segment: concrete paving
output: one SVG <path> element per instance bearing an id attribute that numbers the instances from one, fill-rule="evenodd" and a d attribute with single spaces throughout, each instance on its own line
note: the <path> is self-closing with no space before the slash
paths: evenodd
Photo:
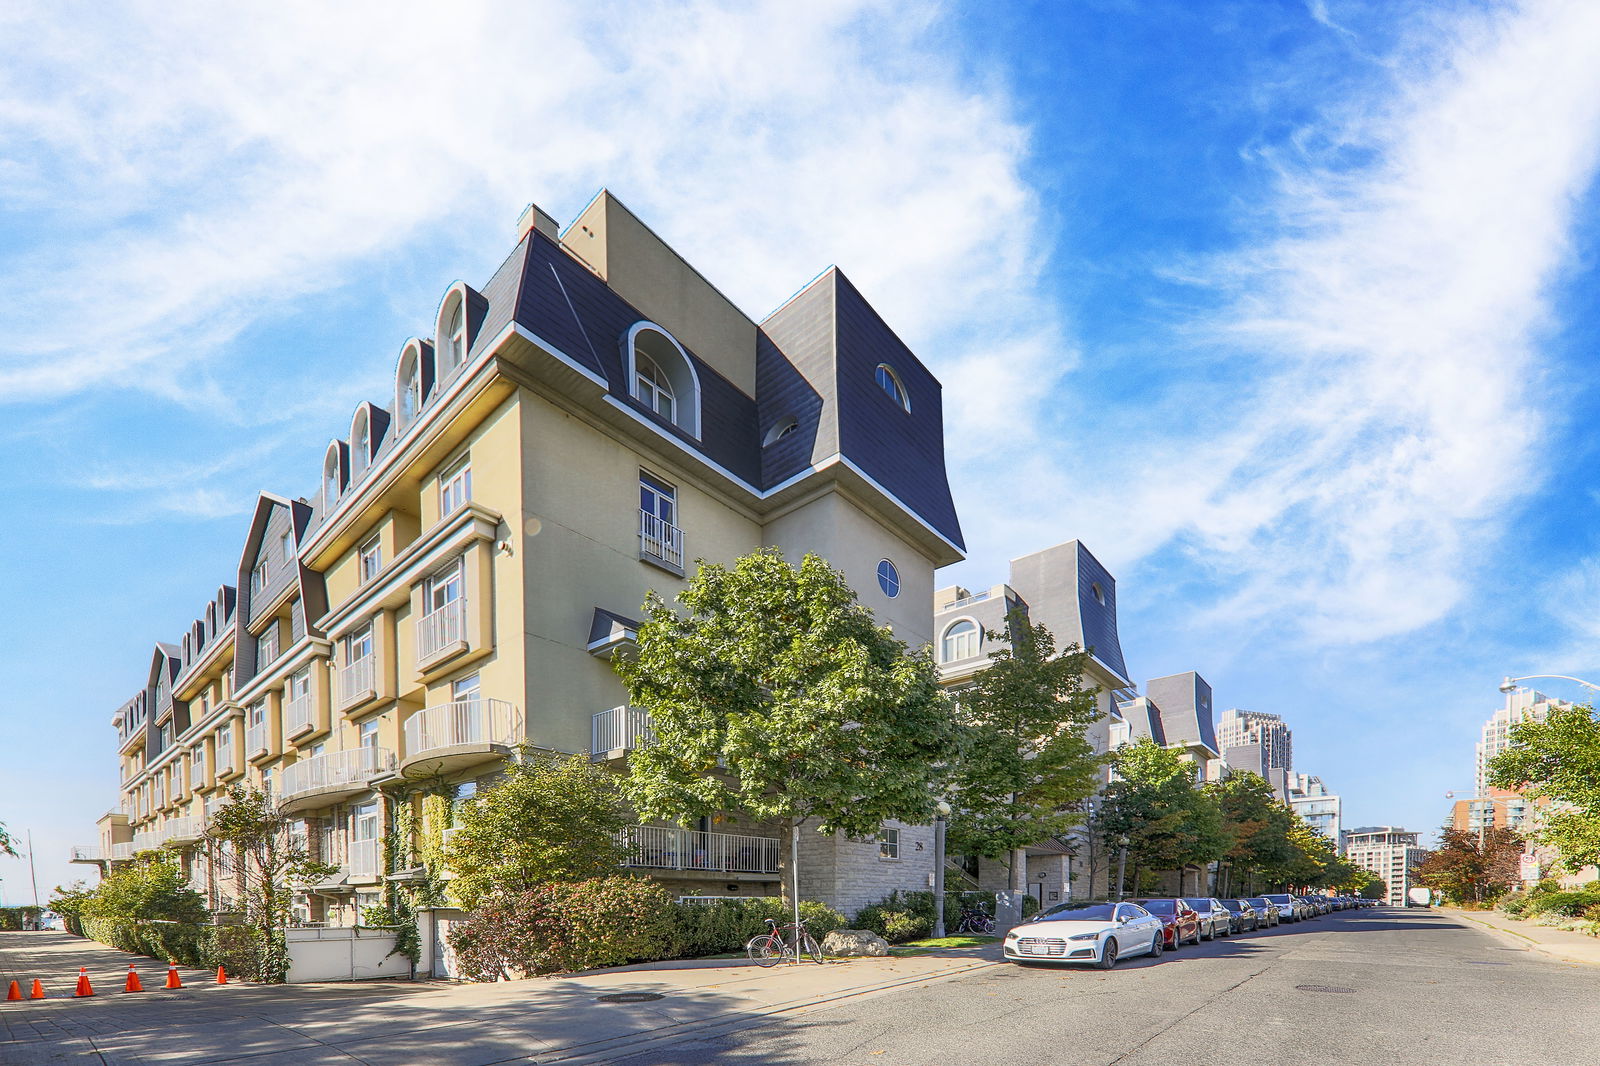
<path id="1" fill-rule="evenodd" d="M 0 933 L 0 969 L 54 966 L 68 995 L 79 965 L 87 965 L 99 995 L 90 1000 L 53 998 L 40 1002 L 0 1003 L 0 1061 L 10 1066 L 79 1062 L 126 1063 L 367 1063 L 376 1066 L 431 1064 L 478 1066 L 509 1061 L 604 1061 L 683 1038 L 737 1032 L 777 1015 L 930 983 L 997 966 L 994 960 L 969 951 L 948 951 L 916 958 L 867 959 L 762 969 L 746 962 L 698 961 L 648 964 L 566 977 L 481 985 L 396 981 L 284 986 L 264 986 L 185 977 L 184 991 L 112 994 L 104 990 L 121 985 L 130 956 L 62 933 Z M 622 992 L 661 998 L 632 1003 L 601 1002 L 599 997 Z M 164 975 L 166 968 L 151 962 L 145 969 Z"/>
<path id="2" fill-rule="evenodd" d="M 1474 923 L 1506 938 L 1507 942 L 1536 951 L 1567 962 L 1600 965 L 1600 938 L 1582 933 L 1540 925 L 1528 920 L 1517 921 L 1495 911 L 1466 911 L 1450 908 L 1445 910 L 1453 917 Z"/>

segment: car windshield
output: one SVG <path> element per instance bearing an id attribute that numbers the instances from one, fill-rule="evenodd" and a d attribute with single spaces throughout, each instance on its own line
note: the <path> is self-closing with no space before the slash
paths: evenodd
<path id="1" fill-rule="evenodd" d="M 1256 897 L 1249 900 L 1255 905 L 1262 905 L 1272 902 L 1268 897 Z"/>
<path id="2" fill-rule="evenodd" d="M 1226 900 L 1222 902 L 1224 907 L 1232 911 L 1239 911 L 1243 909 L 1245 905 L 1243 901 L 1239 900 Z"/>
<path id="3" fill-rule="evenodd" d="M 1114 904 L 1095 904 L 1091 905 L 1071 904 L 1064 904 L 1040 913 L 1036 916 L 1035 921 L 1049 920 L 1056 921 L 1109 921 L 1113 918 Z"/>
<path id="4" fill-rule="evenodd" d="M 1197 898 L 1186 898 L 1185 901 L 1188 905 L 1198 911 L 1207 911 L 1211 910 L 1213 905 L 1211 899 Z"/>
<path id="5" fill-rule="evenodd" d="M 1269 895 L 1263 898 L 1277 902 L 1292 902 L 1292 897 L 1286 894 L 1279 894 L 1277 895 Z"/>
<path id="6" fill-rule="evenodd" d="M 1142 907 L 1153 914 L 1162 915 L 1172 915 L 1176 908 L 1173 900 L 1148 900 L 1139 902 Z"/>

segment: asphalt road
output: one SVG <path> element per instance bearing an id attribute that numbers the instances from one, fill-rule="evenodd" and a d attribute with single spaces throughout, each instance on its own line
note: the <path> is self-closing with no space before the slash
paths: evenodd
<path id="1" fill-rule="evenodd" d="M 1376 909 L 1332 914 L 1302 923 L 1168 952 L 1161 960 L 1129 959 L 1114 971 L 1008 966 L 893 994 L 845 1002 L 806 1015 L 769 1018 L 760 1028 L 704 1040 L 687 1040 L 619 1061 L 643 1064 L 868 1064 L 872 1066 L 1079 1066 L 1310 1066 L 1568 1066 L 1600 1065 L 1600 968 L 1558 962 L 1432 911 Z"/>

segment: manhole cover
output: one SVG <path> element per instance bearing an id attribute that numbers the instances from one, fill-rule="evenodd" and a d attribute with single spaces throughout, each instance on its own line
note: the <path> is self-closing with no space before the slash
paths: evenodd
<path id="1" fill-rule="evenodd" d="M 1296 985 L 1296 989 L 1302 991 L 1324 993 L 1354 993 L 1355 989 L 1336 986 L 1312 985 Z"/>
<path id="2" fill-rule="evenodd" d="M 638 1003 L 658 1001 L 664 998 L 663 994 L 648 992 L 630 992 L 603 995 L 596 998 L 598 1002 L 607 1003 Z"/>

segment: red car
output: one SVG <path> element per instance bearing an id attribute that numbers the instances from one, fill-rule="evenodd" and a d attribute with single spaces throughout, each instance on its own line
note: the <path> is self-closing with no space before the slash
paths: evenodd
<path id="1" fill-rule="evenodd" d="M 1201 942 L 1201 920 L 1199 915 L 1183 898 L 1155 898 L 1134 901 L 1162 921 L 1166 946 L 1175 949 L 1187 941 L 1197 945 Z"/>

